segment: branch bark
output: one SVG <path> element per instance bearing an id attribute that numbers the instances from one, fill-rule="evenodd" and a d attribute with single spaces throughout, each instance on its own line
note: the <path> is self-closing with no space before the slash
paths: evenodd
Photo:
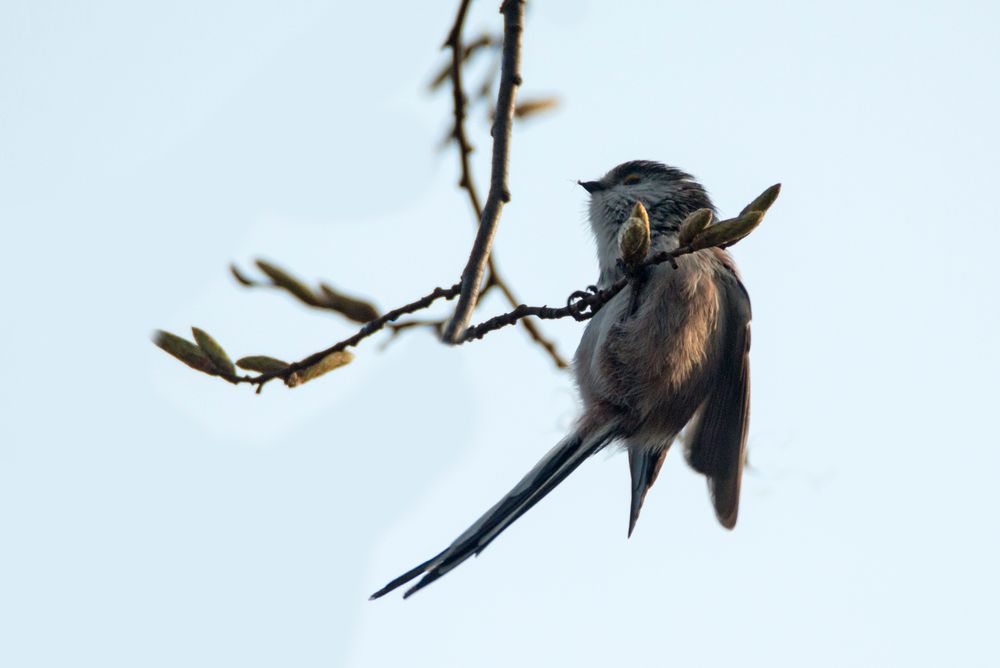
<path id="1" fill-rule="evenodd" d="M 501 75 L 496 107 L 497 111 L 492 130 L 493 144 L 490 188 L 484 208 L 476 238 L 461 280 L 461 292 L 452 318 L 445 327 L 443 341 L 457 344 L 467 327 L 478 299 L 484 274 L 486 269 L 503 206 L 510 198 L 508 179 L 508 171 L 511 131 L 513 121 L 517 87 L 521 84 L 520 65 L 521 38 L 524 20 L 524 0 L 504 0 L 501 9 L 504 20 Z M 468 3 L 463 0 L 462 19 Z"/>
<path id="2" fill-rule="evenodd" d="M 265 384 L 279 377 L 287 383 L 294 374 L 304 371 L 317 364 L 330 355 L 356 345 L 404 315 L 425 309 L 440 298 L 451 299 L 460 294 L 461 284 L 457 283 L 449 288 L 436 288 L 430 293 L 413 302 L 392 310 L 365 325 L 353 335 L 286 367 L 254 376 L 239 376 L 213 372 L 233 384 L 247 383 L 256 385 L 258 394 Z M 628 285 L 635 274 L 623 277 L 604 290 L 586 292 L 578 291 L 571 294 L 567 300 L 567 305 L 559 308 L 519 304 L 511 311 L 492 318 L 462 331 L 458 344 L 483 338 L 488 333 L 523 321 L 525 317 L 534 316 L 543 319 L 556 319 L 571 317 L 578 321 L 588 320 L 604 305 Z M 674 250 L 657 253 L 641 264 L 636 269 L 669 261 L 674 267 L 676 258 L 696 251 L 691 245 L 685 245 Z"/>
<path id="3" fill-rule="evenodd" d="M 357 345 L 360 341 L 371 336 L 402 316 L 425 309 L 440 298 L 451 300 L 460 293 L 460 283 L 447 288 L 437 287 L 430 293 L 415 301 L 392 310 L 366 324 L 353 335 L 284 368 L 254 376 L 243 376 L 225 377 L 230 382 L 236 384 L 247 383 L 257 385 L 258 394 L 266 383 L 276 378 L 280 378 L 287 382 L 290 377 L 297 372 L 305 370 L 321 361 L 329 355 Z"/>
<path id="4" fill-rule="evenodd" d="M 676 269 L 676 258 L 693 252 L 697 250 L 690 245 L 684 245 L 672 251 L 661 251 L 637 266 L 635 271 L 622 277 L 609 287 L 602 290 L 590 291 L 576 291 L 570 295 L 565 307 L 531 306 L 520 304 L 511 311 L 489 319 L 480 324 L 469 327 L 463 333 L 459 343 L 481 339 L 488 333 L 516 323 L 527 317 L 532 316 L 542 319 L 559 319 L 572 316 L 577 321 L 588 321 L 605 304 L 624 289 L 637 276 L 641 274 L 641 269 L 668 261 Z"/>
<path id="5" fill-rule="evenodd" d="M 468 56 L 468 48 L 462 45 L 461 35 L 470 0 L 463 0 L 458 9 L 454 23 L 444 44 L 451 52 L 450 78 L 452 83 L 452 91 L 454 124 L 452 136 L 459 154 L 461 175 L 459 183 L 460 187 L 465 190 L 477 221 L 483 221 L 483 207 L 473 178 L 469 156 L 473 150 L 465 130 L 466 106 L 466 98 L 462 72 L 463 63 Z M 511 288 L 499 273 L 493 253 L 487 250 L 486 269 L 488 273 L 486 281 L 476 298 L 474 304 L 492 287 L 499 289 L 511 307 L 517 307 L 519 303 Z M 520 321 L 528 335 L 548 353 L 557 367 L 565 370 L 569 365 L 558 351 L 553 341 L 544 336 L 537 325 L 531 320 L 525 319 Z"/>

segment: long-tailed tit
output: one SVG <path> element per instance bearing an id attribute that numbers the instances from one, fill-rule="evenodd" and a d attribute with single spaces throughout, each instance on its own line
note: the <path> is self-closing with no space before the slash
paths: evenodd
<path id="1" fill-rule="evenodd" d="M 575 355 L 574 370 L 584 409 L 573 432 L 556 445 L 512 490 L 442 552 L 390 582 L 371 597 L 375 599 L 422 575 L 406 596 L 430 584 L 488 546 L 504 530 L 574 471 L 584 460 L 615 441 L 627 449 L 631 479 L 630 536 L 647 492 L 655 481 L 670 446 L 685 426 L 684 452 L 691 467 L 706 476 L 718 521 L 728 529 L 736 524 L 749 410 L 750 300 L 729 254 L 715 247 L 677 257 L 676 268 L 665 262 L 648 268 L 642 280 L 635 280 L 592 316 Z M 597 242 L 600 267 L 599 287 L 607 287 L 622 276 L 618 233 L 638 201 L 648 210 L 652 252 L 677 249 L 679 227 L 687 215 L 701 208 L 715 210 L 704 188 L 683 171 L 655 162 L 633 161 L 617 166 L 599 180 L 579 183 L 591 195 L 589 218 Z"/>

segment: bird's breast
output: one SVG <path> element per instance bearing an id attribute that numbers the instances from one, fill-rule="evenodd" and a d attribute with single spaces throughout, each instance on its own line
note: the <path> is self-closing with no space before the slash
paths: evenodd
<path id="1" fill-rule="evenodd" d="M 578 382 L 585 402 L 609 403 L 635 414 L 636 420 L 662 419 L 672 423 L 686 415 L 678 430 L 702 401 L 708 378 L 707 368 L 719 314 L 719 297 L 713 256 L 700 252 L 678 258 L 677 270 L 665 264 L 654 267 L 638 290 L 637 308 L 631 312 L 634 286 L 629 286 L 600 310 L 587 327 L 576 357 Z"/>

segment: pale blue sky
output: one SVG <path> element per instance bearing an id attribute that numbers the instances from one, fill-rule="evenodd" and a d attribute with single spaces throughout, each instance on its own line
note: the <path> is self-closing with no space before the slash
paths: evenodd
<path id="1" fill-rule="evenodd" d="M 5 368 L 0 395 L 0 666 L 508 666 L 512 665 L 995 666 L 998 593 L 996 378 L 1000 375 L 996 195 L 1000 4 L 985 2 L 534 2 L 525 31 L 524 94 L 559 94 L 560 111 L 517 128 L 512 149 L 512 202 L 505 210 L 496 248 L 502 268 L 527 302 L 555 304 L 595 278 L 595 262 L 577 178 L 593 178 L 628 158 L 658 159 L 690 170 L 708 187 L 723 213 L 733 213 L 766 186 L 781 180 L 784 192 L 762 227 L 734 250 L 755 305 L 750 460 L 739 527 L 731 534 L 716 526 L 701 479 L 672 454 L 632 539 L 627 542 L 627 471 L 622 455 L 597 456 L 476 559 L 412 599 L 365 600 L 382 583 L 442 548 L 514 483 L 564 432 L 577 410 L 572 383 L 514 329 L 455 350 L 415 332 L 382 351 L 376 339 L 359 348 L 355 364 L 298 390 L 269 387 L 261 396 L 194 373 L 157 351 L 146 338 L 153 328 L 205 327 L 234 353 L 300 357 L 350 333 L 349 323 L 304 309 L 277 294 L 240 290 L 225 265 L 260 255 L 393 307 L 459 275 L 473 232 L 451 152 L 436 153 L 449 102 L 422 92 L 453 14 L 453 3 L 55 2 L 7 0 L 0 5 L 0 205 Z M 500 24 L 493 2 L 478 1 L 467 34 Z M 471 122 L 480 183 L 489 168 L 486 126 Z M 545 326 L 568 355 L 582 326 L 563 321 Z"/>

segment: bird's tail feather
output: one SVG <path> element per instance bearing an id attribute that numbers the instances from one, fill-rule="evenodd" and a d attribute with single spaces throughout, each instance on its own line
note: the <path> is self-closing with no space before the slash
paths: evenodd
<path id="1" fill-rule="evenodd" d="M 631 484 L 631 498 L 628 537 L 631 537 L 640 513 L 646 494 L 655 482 L 664 461 L 669 448 L 669 444 L 661 450 L 657 451 L 632 448 L 628 449 Z"/>
<path id="2" fill-rule="evenodd" d="M 376 599 L 422 575 L 421 580 L 404 594 L 405 598 L 440 578 L 468 558 L 483 551 L 496 537 L 560 483 L 586 459 L 619 435 L 618 422 L 612 422 L 585 433 L 576 432 L 565 438 L 544 456 L 536 465 L 510 492 L 456 539 L 447 549 L 393 580 L 369 598 Z"/>

